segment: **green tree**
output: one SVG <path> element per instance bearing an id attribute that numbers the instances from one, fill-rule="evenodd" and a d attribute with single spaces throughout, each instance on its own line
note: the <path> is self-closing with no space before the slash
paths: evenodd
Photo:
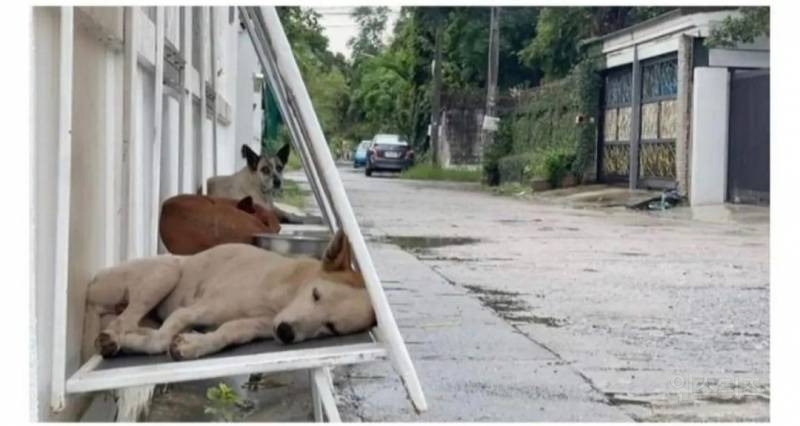
<path id="1" fill-rule="evenodd" d="M 578 48 L 579 42 L 583 39 L 609 33 L 655 17 L 670 10 L 668 7 L 547 7 L 541 11 L 536 22 L 536 34 L 518 54 L 523 63 L 530 67 L 538 67 L 548 79 L 563 78 L 581 60 L 581 54 Z"/>
<path id="2" fill-rule="evenodd" d="M 335 55 L 328 49 L 328 41 L 319 22 L 320 15 L 312 9 L 296 7 L 279 7 L 278 12 L 310 96 L 324 132 L 329 143 L 342 137 L 343 129 L 342 117 L 346 111 L 349 92 L 347 78 L 349 66 L 342 54 Z M 289 136 L 285 130 L 282 134 L 284 139 Z"/>
<path id="3" fill-rule="evenodd" d="M 427 111 L 427 83 L 430 78 L 430 49 L 425 39 L 424 32 L 411 8 L 402 8 L 399 19 L 393 30 L 393 36 L 388 46 L 381 46 L 374 54 L 354 56 L 350 84 L 351 95 L 345 121 L 349 123 L 350 137 L 354 140 L 371 138 L 375 133 L 382 132 L 398 133 L 406 137 L 417 150 L 424 144 L 424 138 L 427 121 L 424 116 Z M 369 20 L 363 20 L 361 25 L 371 25 Z"/>
<path id="4" fill-rule="evenodd" d="M 769 36 L 770 32 L 770 12 L 769 7 L 741 7 L 738 16 L 727 16 L 718 27 L 712 29 L 711 33 L 706 42 L 709 47 L 733 47 L 739 43 L 751 43 L 759 36 Z"/>
<path id="5" fill-rule="evenodd" d="M 488 46 L 490 19 L 490 7 L 471 7 L 469 8 L 453 8 L 449 15 L 445 35 L 445 81 L 448 86 L 464 88 L 470 87 L 485 88 L 488 68 Z M 527 7 L 504 7 L 500 18 L 500 41 L 498 85 L 501 89 L 523 85 L 531 86 L 538 83 L 540 73 L 538 69 L 524 64 L 516 53 L 523 48 L 536 33 L 536 24 L 539 8 Z"/>
<path id="6" fill-rule="evenodd" d="M 578 46 L 578 41 L 591 35 L 592 16 L 588 8 L 576 7 L 553 7 L 544 9 L 539 15 L 537 23 L 537 35 L 518 54 L 524 64 L 541 69 L 545 76 L 549 78 L 560 78 L 566 75 L 580 57 Z"/>
<path id="7" fill-rule="evenodd" d="M 366 56 L 366 57 L 378 55 L 381 51 L 383 47 L 383 42 L 382 38 L 387 25 L 389 8 L 384 6 L 376 7 L 361 6 L 355 8 L 351 15 L 356 22 L 359 28 L 358 36 L 351 38 L 348 42 L 348 46 L 352 48 L 352 58 L 356 60 Z"/>

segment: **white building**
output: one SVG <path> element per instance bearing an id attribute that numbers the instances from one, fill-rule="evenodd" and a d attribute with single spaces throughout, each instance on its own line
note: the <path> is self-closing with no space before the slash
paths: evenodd
<path id="1" fill-rule="evenodd" d="M 260 76 L 255 53 L 234 7 L 36 7 L 33 11 L 32 107 L 33 163 L 32 304 L 31 309 L 32 397 L 32 418 L 42 420 L 77 420 L 87 403 L 85 398 L 63 398 L 64 379 L 81 365 L 80 343 L 86 284 L 98 269 L 125 259 L 158 253 L 157 221 L 160 201 L 179 193 L 196 193 L 209 176 L 231 173 L 244 164 L 238 153 L 242 142 L 260 150 Z M 68 324 L 66 336 L 56 331 L 64 321 Z M 66 300 L 67 312 L 57 308 Z"/>
<path id="2" fill-rule="evenodd" d="M 604 90 L 598 131 L 597 168 L 599 181 L 625 182 L 632 188 L 674 188 L 687 197 L 692 205 L 744 202 L 769 203 L 769 38 L 763 37 L 750 44 L 741 44 L 731 49 L 707 47 L 704 41 L 713 28 L 729 16 L 736 16 L 739 12 L 732 8 L 681 8 L 653 19 L 585 42 L 589 48 L 600 54 L 604 78 Z"/>

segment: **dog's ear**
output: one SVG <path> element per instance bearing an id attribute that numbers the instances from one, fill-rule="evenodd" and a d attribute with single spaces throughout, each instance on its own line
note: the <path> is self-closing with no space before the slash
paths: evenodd
<path id="1" fill-rule="evenodd" d="M 277 158 L 279 159 L 281 163 L 281 167 L 286 165 L 290 154 L 291 149 L 291 145 L 287 143 L 287 144 L 282 147 L 277 153 Z"/>
<path id="2" fill-rule="evenodd" d="M 247 144 L 243 144 L 241 151 L 242 157 L 246 160 L 248 168 L 252 171 L 256 171 L 259 160 L 259 155 L 254 152 Z"/>
<path id="3" fill-rule="evenodd" d="M 340 271 L 350 269 L 351 261 L 351 250 L 349 242 L 341 227 L 336 233 L 326 249 L 325 253 L 323 256 L 323 270 L 328 271 Z"/>
<path id="4" fill-rule="evenodd" d="M 252 197 L 250 196 L 246 196 L 239 201 L 236 205 L 237 209 L 244 211 L 251 214 L 255 214 L 256 212 Z"/>

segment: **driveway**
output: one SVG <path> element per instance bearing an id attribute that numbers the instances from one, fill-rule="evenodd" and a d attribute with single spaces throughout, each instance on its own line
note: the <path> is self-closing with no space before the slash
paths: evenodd
<path id="1" fill-rule="evenodd" d="M 487 194 L 470 185 L 402 180 L 392 176 L 367 178 L 361 172 L 345 166 L 339 169 L 422 382 L 430 407 L 427 413 L 415 414 L 396 375 L 384 364 L 336 369 L 343 419 L 367 421 L 736 421 L 769 419 L 769 226 L 767 209 L 722 209 L 725 215 L 710 213 L 708 209 L 678 209 L 658 215 L 613 208 L 577 209 L 550 202 L 523 201 Z"/>

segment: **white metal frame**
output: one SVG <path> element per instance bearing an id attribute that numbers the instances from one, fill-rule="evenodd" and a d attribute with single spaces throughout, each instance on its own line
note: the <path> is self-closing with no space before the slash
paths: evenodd
<path id="1" fill-rule="evenodd" d="M 164 68 L 164 41 L 165 23 L 163 7 L 156 7 L 155 50 L 154 101 L 155 105 L 154 112 L 154 126 L 152 138 L 152 158 L 151 171 L 152 176 L 151 185 L 151 198 L 150 221 L 151 227 L 158 222 L 160 210 L 160 188 L 161 166 L 162 127 L 163 117 L 163 100 L 164 86 L 163 82 Z M 149 255 L 156 255 L 159 239 L 158 232 L 149 232 Z"/>
<path id="2" fill-rule="evenodd" d="M 58 213 L 56 229 L 54 315 L 53 322 L 64 326 L 54 328 L 52 363 L 53 379 L 51 385 L 51 406 L 56 410 L 64 409 L 65 403 L 65 396 L 67 329 L 66 325 L 67 321 L 69 263 L 69 230 L 70 216 L 72 140 L 71 136 L 72 118 L 72 94 L 74 27 L 74 13 L 72 7 L 62 7 L 60 21 L 59 96 L 58 123 L 58 178 L 57 209 Z"/>
<path id="3" fill-rule="evenodd" d="M 56 411 L 63 409 L 66 394 L 75 394 L 134 386 L 176 382 L 242 374 L 300 370 L 309 371 L 316 420 L 340 421 L 334 398 L 330 367 L 389 359 L 399 374 L 416 409 L 422 412 L 428 407 L 414 368 L 390 308 L 334 163 L 279 18 L 273 7 L 243 7 L 239 9 L 264 72 L 278 101 L 281 113 L 290 130 L 293 145 L 300 157 L 325 220 L 332 230 L 343 228 L 352 243 L 356 262 L 362 271 L 378 322 L 371 342 L 298 349 L 290 347 L 277 352 L 211 358 L 192 361 L 157 363 L 145 366 L 102 368 L 103 359 L 95 355 L 67 380 L 65 368 L 66 324 L 68 294 L 67 269 L 69 215 L 59 215 L 59 232 L 57 236 L 56 286 L 52 406 Z M 147 35 L 137 34 L 138 9 L 125 8 L 124 97 L 124 138 L 129 145 L 130 159 L 128 249 L 127 258 L 142 256 L 147 246 L 144 233 L 144 212 L 135 206 L 144 206 L 144 143 L 154 143 L 153 185 L 153 204 L 158 202 L 159 159 L 162 128 L 164 11 L 156 8 L 154 64 L 156 78 L 155 117 L 153 133 L 141 136 L 136 101 L 138 85 L 139 37 Z M 208 27 L 209 9 L 202 7 L 199 83 L 190 80 L 192 11 L 188 8 L 183 11 L 183 41 L 181 45 L 187 65 L 181 72 L 182 85 L 180 123 L 182 145 L 185 153 L 194 145 L 191 125 L 193 92 L 199 92 L 200 114 L 200 148 L 203 156 L 199 170 L 183 170 L 181 188 L 186 192 L 194 192 L 192 178 L 199 172 L 204 186 L 214 164 L 209 162 L 216 148 L 206 146 L 214 139 L 205 134 L 207 114 L 205 94 L 209 40 L 205 39 Z M 70 127 L 72 66 L 72 8 L 63 8 L 68 11 L 62 15 L 62 43 L 59 132 L 60 177 L 59 186 L 59 211 L 68 212 L 69 202 Z"/>
<path id="4" fill-rule="evenodd" d="M 184 66 L 180 73 L 180 81 L 182 85 L 181 95 L 179 99 L 180 117 L 179 121 L 181 145 L 184 159 L 182 163 L 181 178 L 179 187 L 182 193 L 191 193 L 196 190 L 194 186 L 194 157 L 188 154 L 194 152 L 195 148 L 193 128 L 192 124 L 193 110 L 192 94 L 190 78 L 190 72 L 192 61 L 192 17 L 193 13 L 191 7 L 182 7 L 180 11 L 181 19 L 180 29 L 181 33 L 180 49 L 184 62 Z M 191 161 L 186 161 L 185 158 L 191 158 Z"/>
<path id="5" fill-rule="evenodd" d="M 385 343 L 394 366 L 401 378 L 415 408 L 420 411 L 427 411 L 427 404 L 416 372 L 389 305 L 370 255 L 329 149 L 289 43 L 277 13 L 274 7 L 240 7 L 245 24 L 251 32 L 251 36 L 266 76 L 275 92 L 284 119 L 290 123 L 290 132 L 296 146 L 307 146 L 308 151 L 300 150 L 301 156 L 310 155 L 304 162 L 307 174 L 311 175 L 315 173 L 320 177 L 319 182 L 312 181 L 312 187 L 319 185 L 322 206 L 331 206 L 334 214 L 325 218 L 332 229 L 343 228 L 352 245 L 356 261 L 360 268 L 377 318 L 380 337 Z"/>

